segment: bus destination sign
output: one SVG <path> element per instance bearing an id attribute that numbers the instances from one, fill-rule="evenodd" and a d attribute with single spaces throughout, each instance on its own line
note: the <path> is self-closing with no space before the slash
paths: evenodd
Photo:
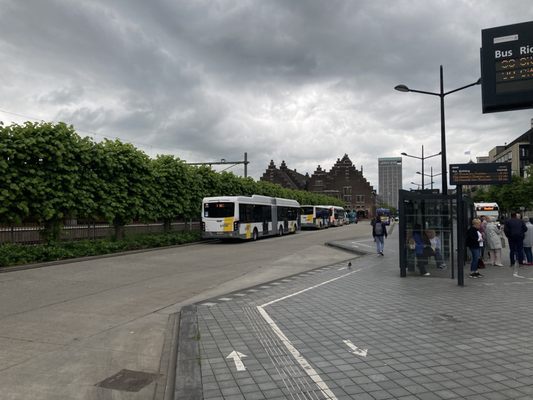
<path id="1" fill-rule="evenodd" d="M 483 113 L 533 108 L 533 22 L 526 22 L 517 24 L 482 30 L 481 66 L 482 78 L 482 99 Z"/>
<path id="2" fill-rule="evenodd" d="M 469 163 L 467 164 L 450 164 L 450 185 L 481 185 L 500 184 L 511 183 L 511 163 Z"/>

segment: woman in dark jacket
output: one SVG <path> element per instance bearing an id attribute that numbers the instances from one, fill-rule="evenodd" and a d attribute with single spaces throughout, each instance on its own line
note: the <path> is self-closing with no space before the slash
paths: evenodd
<path id="1" fill-rule="evenodd" d="M 483 276 L 477 271 L 477 269 L 483 243 L 482 235 L 479 229 L 481 225 L 481 221 L 477 218 L 472 220 L 472 224 L 470 228 L 466 231 L 466 238 L 465 245 L 470 249 L 472 256 L 471 264 L 470 269 L 471 270 L 470 277 L 473 278 L 478 278 Z"/>

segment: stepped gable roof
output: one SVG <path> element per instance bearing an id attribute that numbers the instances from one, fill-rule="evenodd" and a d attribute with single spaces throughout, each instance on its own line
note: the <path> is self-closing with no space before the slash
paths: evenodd
<path id="1" fill-rule="evenodd" d="M 297 185 L 300 190 L 302 190 L 306 189 L 309 179 L 309 178 L 308 174 L 304 175 L 301 174 L 296 171 L 296 169 L 292 170 L 286 169 L 288 170 L 284 171 L 293 182 Z"/>
<path id="2" fill-rule="evenodd" d="M 284 187 L 292 189 L 301 190 L 305 190 L 307 185 L 308 177 L 305 176 L 289 169 L 288 168 L 284 160 L 282 162 L 279 169 L 277 169 L 272 159 L 266 171 L 260 180 L 264 180 L 279 184 Z"/>
<path id="3" fill-rule="evenodd" d="M 326 173 L 326 171 L 322 169 L 320 165 L 318 165 L 317 168 L 313 174 L 314 175 L 325 175 Z"/>

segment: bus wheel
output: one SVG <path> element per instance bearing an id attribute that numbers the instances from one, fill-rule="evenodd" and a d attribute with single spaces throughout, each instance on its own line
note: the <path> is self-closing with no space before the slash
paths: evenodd
<path id="1" fill-rule="evenodd" d="M 254 229 L 253 232 L 252 236 L 252 240 L 255 241 L 258 239 L 258 233 L 257 229 Z"/>
<path id="2" fill-rule="evenodd" d="M 283 236 L 283 228 L 284 227 L 280 226 L 278 231 L 278 235 L 281 236 Z"/>

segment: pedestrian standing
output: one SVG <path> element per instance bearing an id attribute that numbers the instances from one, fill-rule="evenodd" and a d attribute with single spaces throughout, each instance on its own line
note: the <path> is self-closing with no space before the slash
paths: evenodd
<path id="1" fill-rule="evenodd" d="M 384 240 L 387 236 L 386 223 L 382 222 L 379 216 L 377 216 L 371 221 L 372 227 L 372 233 L 374 240 L 376 244 L 377 254 L 383 256 L 384 254 L 383 252 L 384 248 Z"/>
<path id="2" fill-rule="evenodd" d="M 490 259 L 489 264 L 500 267 L 504 267 L 501 260 L 502 246 L 502 239 L 503 241 L 501 230 L 499 225 L 497 222 L 496 217 L 488 217 L 489 221 L 486 226 L 485 230 L 487 251 L 489 252 Z"/>
<path id="3" fill-rule="evenodd" d="M 416 224 L 413 230 L 412 238 L 415 243 L 415 247 L 416 263 L 419 270 L 421 276 L 430 276 L 430 274 L 427 270 L 428 263 L 430 257 L 434 256 L 434 253 L 432 249 L 430 240 L 426 233 L 421 230 L 421 224 Z"/>
<path id="4" fill-rule="evenodd" d="M 510 261 L 510 265 L 512 268 L 517 260 L 519 265 L 523 266 L 524 251 L 523 250 L 523 242 L 525 234 L 527 228 L 523 221 L 519 218 L 519 214 L 515 213 L 511 213 L 511 218 L 507 219 L 504 223 L 504 233 L 508 239 L 509 247 Z"/>
<path id="5" fill-rule="evenodd" d="M 470 276 L 472 278 L 478 278 L 483 276 L 478 272 L 478 264 L 480 257 L 480 250 L 483 246 L 483 240 L 482 235 L 479 229 L 481 225 L 481 221 L 476 218 L 472 220 L 472 224 L 466 233 L 466 239 L 465 244 L 470 250 L 472 258 L 471 262 L 470 271 L 471 271 Z"/>
<path id="6" fill-rule="evenodd" d="M 523 247 L 527 262 L 526 265 L 533 265 L 533 256 L 532 252 L 533 240 L 533 217 L 529 218 L 530 217 L 524 217 L 525 227 L 526 225 L 527 230 L 524 237 L 523 243 Z"/>
<path id="7" fill-rule="evenodd" d="M 480 232 L 482 236 L 484 243 L 486 242 L 486 227 L 488 223 L 488 218 L 483 215 L 479 218 L 481 222 L 479 229 Z M 483 262 L 485 255 L 485 246 L 481 247 L 480 248 L 480 258 Z"/>

